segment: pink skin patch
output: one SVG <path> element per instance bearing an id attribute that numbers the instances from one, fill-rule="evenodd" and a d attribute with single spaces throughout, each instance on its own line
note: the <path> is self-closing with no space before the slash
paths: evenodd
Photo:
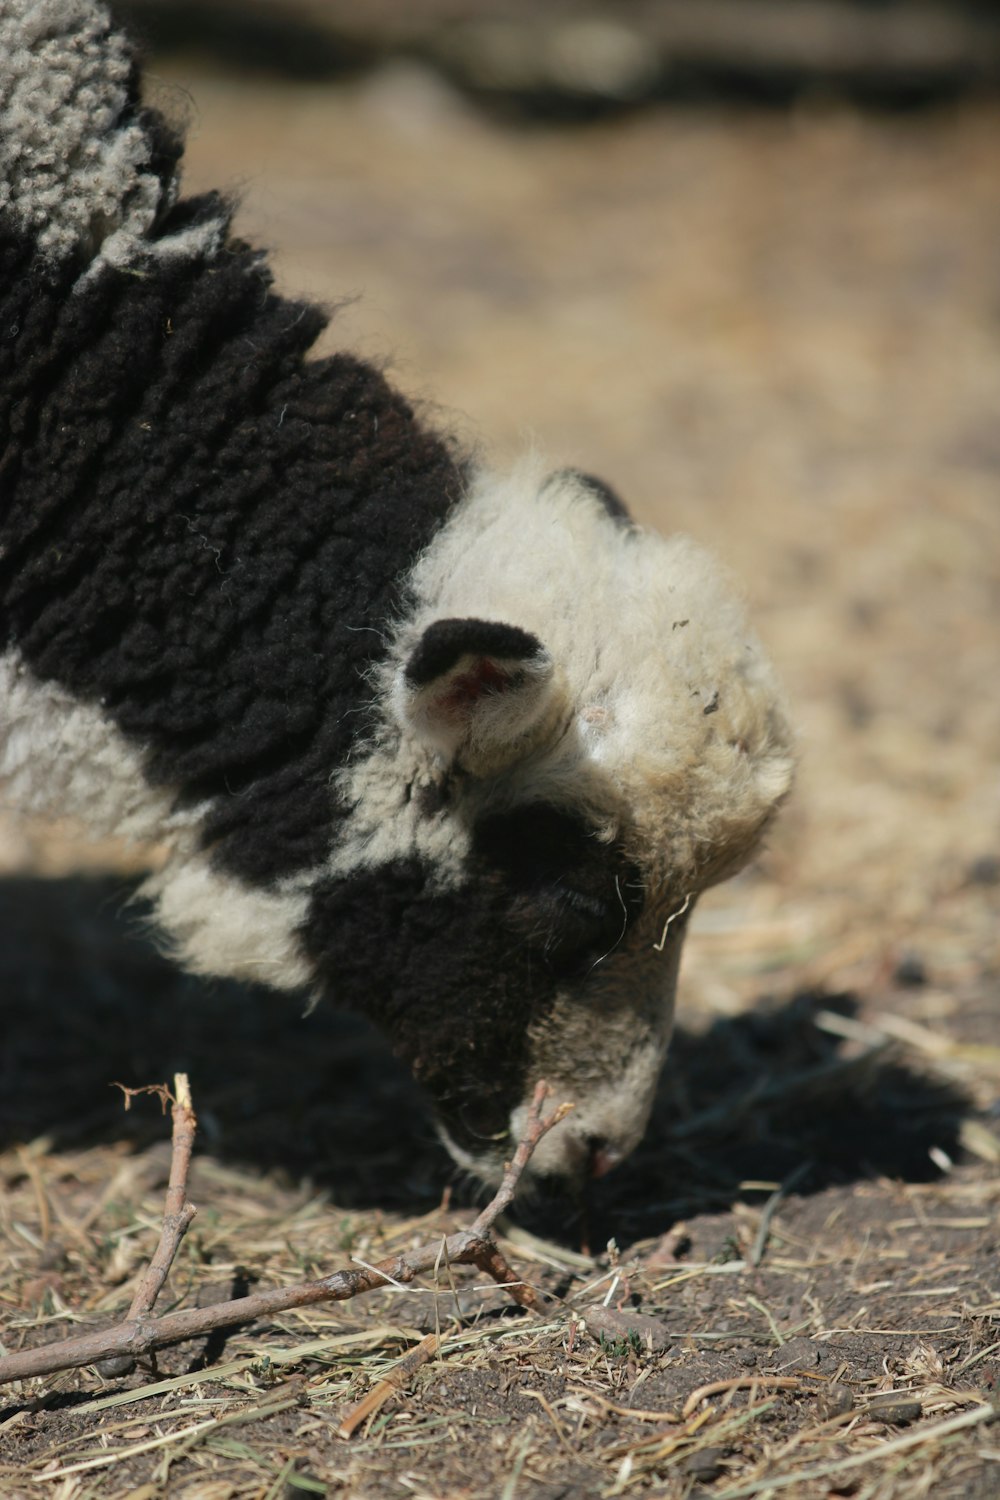
<path id="1" fill-rule="evenodd" d="M 590 1171 L 592 1178 L 598 1179 L 606 1175 L 617 1166 L 622 1159 L 622 1154 L 611 1147 L 598 1147 L 592 1150 L 590 1157 Z"/>
<path id="2" fill-rule="evenodd" d="M 436 699 L 436 706 L 445 713 L 456 714 L 472 706 L 488 693 L 500 694 L 508 688 L 511 680 L 510 675 L 489 658 L 478 658 L 472 668 L 451 678 L 446 692 Z"/>

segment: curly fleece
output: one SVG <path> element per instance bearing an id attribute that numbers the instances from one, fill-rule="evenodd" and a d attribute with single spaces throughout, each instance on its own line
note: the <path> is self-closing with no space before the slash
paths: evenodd
<path id="1" fill-rule="evenodd" d="M 335 806 L 327 784 L 330 767 L 344 763 L 362 723 L 363 680 L 380 654 L 385 625 L 402 611 L 400 578 L 461 493 L 462 472 L 446 443 L 423 428 L 407 403 L 372 366 L 343 353 L 309 363 L 305 358 L 327 319 L 320 309 L 276 296 L 261 255 L 227 236 L 229 209 L 216 195 L 178 203 L 175 176 L 180 144 L 156 114 L 139 108 L 132 60 L 99 8 L 60 1 L 11 8 L 0 20 L 0 121 L 4 188 L 0 206 L 0 631 L 34 673 L 100 705 L 127 738 L 144 747 L 149 779 L 173 787 L 182 804 L 210 804 L 202 834 L 217 866 L 258 884 L 316 865 L 329 847 Z"/>

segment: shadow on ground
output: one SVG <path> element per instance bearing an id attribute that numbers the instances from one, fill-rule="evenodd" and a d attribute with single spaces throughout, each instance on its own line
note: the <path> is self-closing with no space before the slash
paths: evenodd
<path id="1" fill-rule="evenodd" d="M 185 1069 L 192 1078 L 205 1150 L 295 1183 L 309 1178 L 343 1208 L 425 1211 L 453 1175 L 417 1089 L 364 1023 L 326 1006 L 304 1016 L 301 998 L 184 976 L 149 944 L 128 884 L 111 879 L 17 880 L 0 881 L 0 1149 L 44 1135 L 56 1151 L 130 1140 L 139 1148 L 166 1137 L 168 1128 L 153 1104 L 125 1112 L 114 1080 L 133 1086 L 162 1081 Z M 804 993 L 790 1000 L 763 999 L 748 1013 L 677 1034 L 647 1139 L 627 1164 L 595 1188 L 588 1206 L 588 1238 L 599 1246 L 613 1233 L 622 1245 L 666 1231 L 679 1217 L 728 1208 L 748 1180 L 795 1181 L 799 1193 L 875 1175 L 918 1181 L 935 1177 L 931 1147 L 959 1156 L 958 1130 L 967 1106 L 961 1094 L 919 1075 L 888 1055 L 859 1063 L 845 1056 L 843 1043 L 814 1024 L 818 1009 L 854 1013 L 853 997 Z M 578 1210 L 545 1195 L 526 1211 L 533 1228 L 571 1241 L 581 1230 Z"/>

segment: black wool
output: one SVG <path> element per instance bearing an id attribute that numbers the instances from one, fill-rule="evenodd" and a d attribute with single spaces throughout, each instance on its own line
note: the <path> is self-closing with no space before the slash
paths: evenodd
<path id="1" fill-rule="evenodd" d="M 80 282 L 79 267 L 44 262 L 13 224 L 0 218 L 0 630 L 4 646 L 16 645 L 32 671 L 101 706 L 128 739 L 147 751 L 150 778 L 177 789 L 182 803 L 211 802 L 203 833 L 219 867 L 262 885 L 318 863 L 329 849 L 336 810 L 328 781 L 365 725 L 366 674 L 381 657 L 388 627 L 402 614 L 401 578 L 459 499 L 464 473 L 446 441 L 426 430 L 375 367 L 345 353 L 310 362 L 306 356 L 327 319 L 318 307 L 277 297 L 261 255 L 232 239 L 217 254 L 155 255 L 133 268 L 96 267 Z M 215 196 L 178 204 L 156 229 L 163 235 L 226 211 Z"/>
<path id="2" fill-rule="evenodd" d="M 457 892 L 437 889 L 432 874 L 418 860 L 399 860 L 353 871 L 349 881 L 323 881 L 313 892 L 304 940 L 320 981 L 344 1004 L 361 1010 L 377 1024 L 426 1090 L 454 1143 L 476 1156 L 508 1139 L 512 1104 L 523 1096 L 529 1064 L 529 1024 L 541 1018 L 555 1001 L 558 985 L 537 948 L 511 932 L 508 918 L 509 892 L 502 882 L 472 878 Z"/>
<path id="3" fill-rule="evenodd" d="M 584 821 L 541 803 L 482 819 L 474 829 L 461 889 L 442 889 L 433 872 L 416 860 L 394 860 L 372 869 L 356 869 L 346 881 L 323 880 L 314 890 L 303 938 L 320 980 L 343 1003 L 363 1010 L 389 1036 L 395 1050 L 427 1090 L 454 1144 L 474 1156 L 501 1151 L 509 1136 L 511 1107 L 527 1093 L 532 1029 L 544 1022 L 568 982 L 596 967 L 620 942 L 643 906 L 641 886 L 621 847 L 602 845 Z"/>

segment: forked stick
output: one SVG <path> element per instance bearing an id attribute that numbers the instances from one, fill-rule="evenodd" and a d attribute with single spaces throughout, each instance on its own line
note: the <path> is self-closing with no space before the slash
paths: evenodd
<path id="1" fill-rule="evenodd" d="M 137 1320 L 151 1313 L 184 1235 L 197 1212 L 196 1207 L 187 1201 L 187 1180 L 197 1127 L 197 1119 L 193 1107 L 188 1076 L 179 1072 L 175 1075 L 173 1096 L 162 1085 L 144 1089 L 129 1089 L 122 1085 L 127 1110 L 136 1094 L 151 1092 L 158 1094 L 164 1107 L 170 1097 L 172 1122 L 172 1153 L 160 1239 L 151 1261 L 139 1281 L 125 1322 Z M 109 1379 L 129 1373 L 135 1364 L 131 1355 L 117 1355 L 100 1362 L 100 1373 Z"/>
<path id="2" fill-rule="evenodd" d="M 0 1383 L 42 1375 L 111 1359 L 134 1359 L 169 1344 L 313 1303 L 348 1299 L 379 1286 L 395 1283 L 409 1284 L 419 1273 L 432 1269 L 442 1255 L 441 1241 L 387 1259 L 374 1266 L 339 1271 L 319 1280 L 264 1291 L 219 1304 L 173 1312 L 155 1319 L 146 1310 L 134 1313 L 114 1327 L 31 1350 L 25 1350 L 0 1358 Z M 495 1220 L 512 1201 L 519 1180 L 537 1144 L 573 1107 L 564 1103 L 543 1120 L 541 1111 L 549 1089 L 542 1081 L 536 1087 L 523 1137 L 494 1197 L 470 1228 L 447 1237 L 442 1251 L 451 1264 L 472 1264 L 501 1284 L 521 1306 L 540 1312 L 544 1301 L 531 1286 L 517 1278 L 496 1245 L 491 1232 Z M 157 1251 L 140 1285 L 158 1291 L 171 1263 L 163 1257 L 175 1252 L 184 1229 L 174 1235 L 165 1229 Z M 175 1209 L 180 1224 L 190 1204 Z M 171 1188 L 183 1187 L 183 1180 L 177 1182 L 171 1169 Z M 137 1307 L 141 1296 L 138 1290 L 132 1306 Z"/>

